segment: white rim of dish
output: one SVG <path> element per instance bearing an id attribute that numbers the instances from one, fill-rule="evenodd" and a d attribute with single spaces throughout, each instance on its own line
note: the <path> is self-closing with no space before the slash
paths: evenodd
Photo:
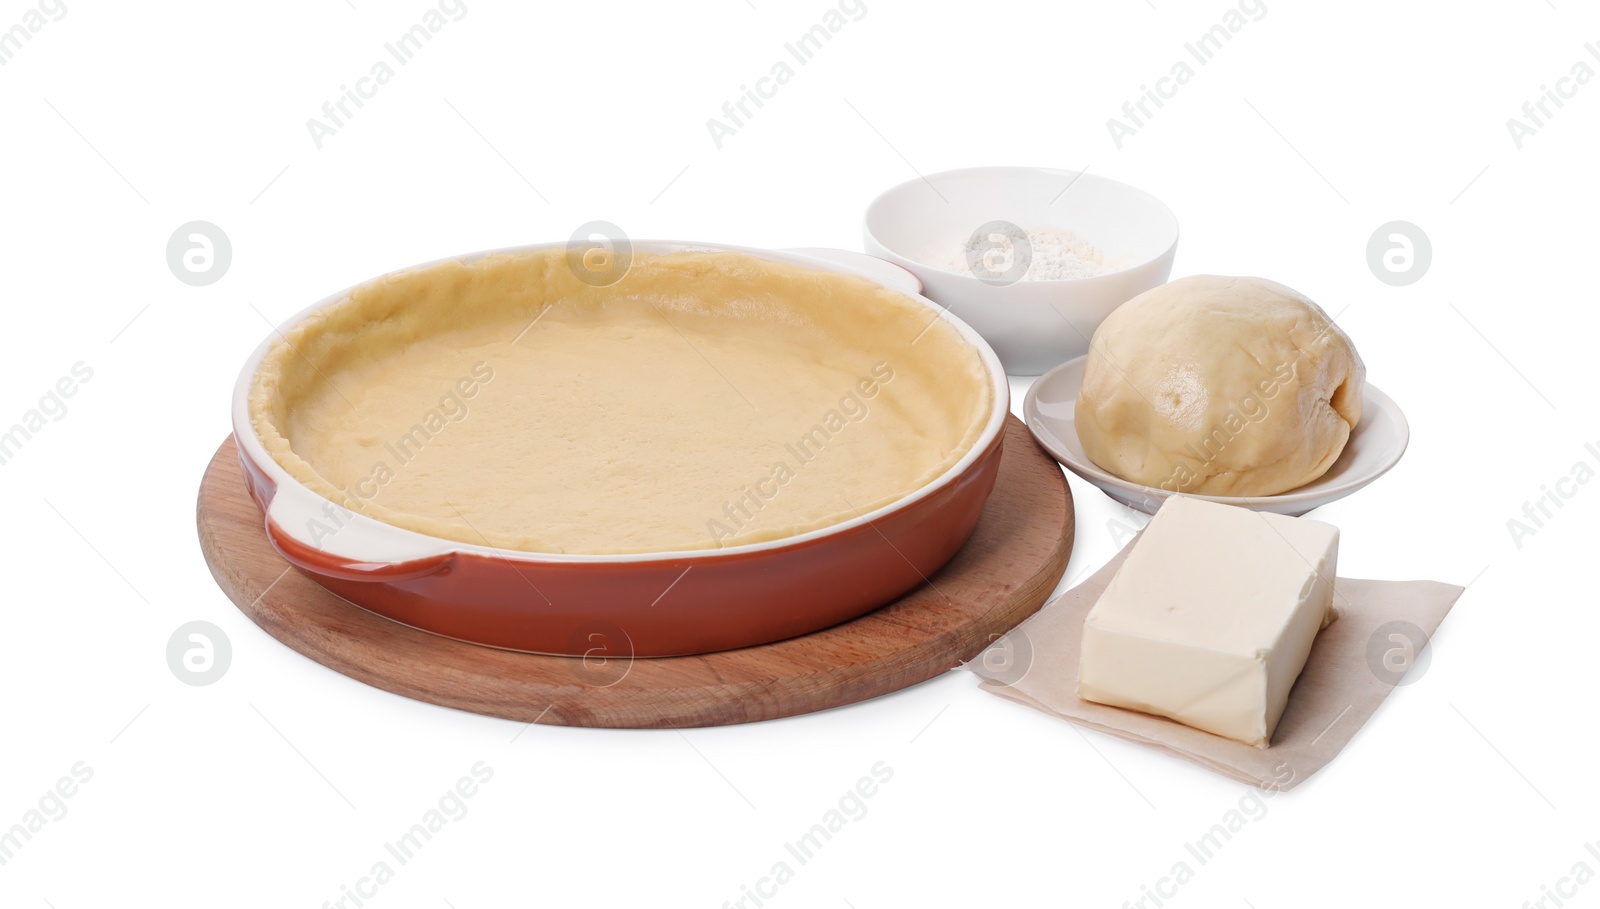
<path id="1" fill-rule="evenodd" d="M 1307 484 L 1271 496 L 1220 496 L 1170 491 L 1135 483 L 1109 473 L 1086 458 L 1081 459 L 1034 431 L 1034 421 L 1038 419 L 1037 394 L 1047 379 L 1076 367 L 1088 359 L 1086 354 L 1062 363 L 1038 377 L 1024 396 L 1023 417 L 1033 438 L 1059 462 L 1095 485 L 1114 487 L 1129 494 L 1162 499 L 1179 494 L 1208 501 L 1246 507 L 1251 504 L 1292 504 L 1331 496 L 1338 498 L 1360 489 L 1384 475 L 1399 462 L 1409 444 L 1409 422 L 1393 399 L 1370 382 L 1364 383 L 1363 394 L 1383 400 L 1386 405 L 1383 410 L 1394 418 L 1400 430 L 1399 443 L 1394 453 L 1376 469 L 1337 485 L 1313 490 L 1306 489 Z M 1072 426 L 1076 433 L 1076 419 Z"/>
<path id="2" fill-rule="evenodd" d="M 529 562 L 613 564 L 732 557 L 802 544 L 866 525 L 925 498 L 953 482 L 983 455 L 1002 431 L 1009 413 L 1009 383 L 996 353 L 974 329 L 925 296 L 886 282 L 881 275 L 803 254 L 714 243 L 653 239 L 629 240 L 633 253 L 734 252 L 829 272 L 859 276 L 893 292 L 908 297 L 951 325 L 978 352 L 991 380 L 991 411 L 981 434 L 964 456 L 940 475 L 909 494 L 864 514 L 798 535 L 731 547 L 616 554 L 540 553 L 463 543 L 403 528 L 351 511 L 329 546 L 316 546 L 291 521 L 273 520 L 286 535 L 333 558 L 374 565 L 403 563 L 450 554 L 472 554 Z M 272 520 L 275 512 L 295 511 L 295 517 L 326 516 L 325 506 L 344 509 L 291 476 L 265 449 L 255 431 L 249 413 L 250 388 L 262 360 L 284 331 L 317 311 L 347 297 L 352 290 L 384 277 L 452 262 L 469 262 L 495 255 L 540 252 L 568 247 L 570 240 L 499 248 L 443 257 L 389 271 L 331 294 L 276 325 L 245 362 L 234 387 L 232 414 L 234 434 L 241 451 L 273 482 L 276 491 L 264 517 Z"/>
<path id="3" fill-rule="evenodd" d="M 900 183 L 881 192 L 867 206 L 863 219 L 863 229 L 869 239 L 893 258 L 889 260 L 902 267 L 913 266 L 971 282 L 986 287 L 1004 287 L 1018 284 L 1043 285 L 1093 282 L 1114 277 L 1156 262 L 1172 253 L 1180 239 L 1181 225 L 1172 209 L 1158 197 L 1136 186 L 1096 174 L 1059 168 L 1019 166 L 986 166 L 951 169 Z M 934 178 L 973 174 L 1003 174 L 1017 172 L 1033 172 L 1071 178 L 1068 187 L 1085 178 L 1100 181 L 1145 197 L 1156 204 L 1170 218 L 1173 228 L 1172 241 L 1159 253 L 1104 274 L 1078 278 L 1064 278 L 1032 282 L 1015 281 L 1008 284 L 991 284 L 969 273 L 952 271 L 911 258 L 882 240 L 873 229 L 874 214 L 890 194 L 919 183 L 930 184 Z"/>

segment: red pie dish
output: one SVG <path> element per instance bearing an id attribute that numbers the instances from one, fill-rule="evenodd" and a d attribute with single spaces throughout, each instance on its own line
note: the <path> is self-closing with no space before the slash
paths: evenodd
<path id="1" fill-rule="evenodd" d="M 1000 361 L 976 332 L 924 297 L 915 278 L 874 261 L 666 241 L 637 241 L 599 272 L 559 243 L 459 256 L 380 277 L 319 301 L 275 330 L 244 364 L 234 393 L 233 422 L 243 476 L 273 545 L 290 563 L 351 603 L 398 622 L 444 636 L 498 648 L 550 654 L 654 657 L 729 650 L 806 634 L 859 616 L 926 582 L 970 537 L 995 481 L 1010 393 Z"/>

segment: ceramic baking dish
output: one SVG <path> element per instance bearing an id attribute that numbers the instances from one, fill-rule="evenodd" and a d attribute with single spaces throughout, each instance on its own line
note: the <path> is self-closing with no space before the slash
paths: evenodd
<path id="1" fill-rule="evenodd" d="M 315 544 L 306 529 L 341 508 L 288 474 L 268 453 L 252 425 L 248 400 L 256 371 L 280 332 L 270 335 L 244 364 L 233 398 L 233 425 L 245 482 L 263 514 L 270 542 L 289 562 L 350 602 L 401 623 L 457 639 L 512 650 L 602 658 L 679 655 L 734 649 L 800 635 L 855 618 L 921 584 L 947 562 L 970 536 L 996 479 L 1010 390 L 997 356 L 977 333 L 924 297 L 916 277 L 879 259 L 841 251 L 815 250 L 781 252 L 669 241 L 633 241 L 636 253 L 729 252 L 867 278 L 926 307 L 930 319 L 944 319 L 978 352 L 991 384 L 991 411 L 976 441 L 956 463 L 909 495 L 852 519 L 803 534 L 722 549 L 607 555 L 532 553 L 471 545 L 401 528 L 361 514 L 345 513 L 338 533 Z M 469 261 L 492 254 L 548 251 L 566 244 L 548 244 L 470 254 L 440 261 Z M 348 296 L 341 290 L 291 318 L 284 329 Z"/>

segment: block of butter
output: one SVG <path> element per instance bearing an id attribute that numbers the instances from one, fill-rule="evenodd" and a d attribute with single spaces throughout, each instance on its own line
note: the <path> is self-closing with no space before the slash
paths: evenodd
<path id="1" fill-rule="evenodd" d="M 1173 496 L 1165 501 L 1084 621 L 1077 692 L 1082 699 L 1167 717 L 1187 725 L 1262 748 L 1267 747 L 1319 630 L 1333 618 L 1332 603 L 1339 533 L 1337 527 L 1317 521 L 1258 512 L 1184 496 Z"/>

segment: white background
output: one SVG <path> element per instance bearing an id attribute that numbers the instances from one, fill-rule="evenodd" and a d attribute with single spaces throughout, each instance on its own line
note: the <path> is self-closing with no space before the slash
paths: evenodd
<path id="1" fill-rule="evenodd" d="M 1593 394 L 1599 85 L 1587 84 L 1518 150 L 1505 123 L 1600 41 L 1600 16 L 1571 0 L 1446 4 L 1274 1 L 1119 151 L 1104 124 L 1229 8 L 1224 3 L 868 4 L 756 117 L 716 149 L 704 124 L 824 15 L 826 3 L 498 4 L 474 0 L 318 151 L 304 124 L 424 14 L 425 2 L 67 3 L 0 71 L 1 424 L 9 426 L 79 360 L 94 370 L 66 412 L 0 469 L 6 580 L 0 639 L 0 829 L 17 822 L 78 761 L 94 776 L 0 871 L 4 906 L 212 905 L 317 906 L 336 900 L 477 761 L 495 776 L 368 905 L 467 909 L 506 905 L 720 905 L 737 900 L 879 760 L 894 778 L 767 906 L 1119 905 L 1140 899 L 1247 790 L 1204 771 L 981 694 L 965 672 L 848 709 L 752 726 L 668 732 L 533 728 L 412 702 L 350 681 L 282 647 L 243 617 L 214 586 L 194 539 L 194 497 L 202 469 L 229 430 L 229 396 L 238 366 L 274 323 L 333 290 L 392 269 L 456 252 L 566 238 L 578 224 L 603 217 L 637 236 L 859 249 L 860 212 L 881 188 L 950 167 L 1010 163 L 1082 168 L 1146 188 L 1170 204 L 1184 228 L 1175 273 L 1259 274 L 1293 285 L 1341 316 L 1379 385 L 1405 407 L 1414 435 L 1405 461 L 1370 488 L 1315 515 L 1342 527 L 1341 574 L 1472 583 L 1439 634 L 1426 676 L 1397 692 L 1335 763 L 1245 826 L 1168 906 L 1524 905 L 1585 863 L 1599 872 L 1600 803 L 1593 782 L 1596 611 L 1592 577 L 1600 483 L 1586 485 L 1519 547 L 1506 525 L 1600 444 Z M 1409 288 L 1380 284 L 1364 260 L 1369 234 L 1394 218 L 1418 223 L 1433 240 L 1432 270 Z M 180 284 L 164 261 L 169 234 L 195 218 L 218 223 L 233 241 L 231 270 L 209 288 Z M 168 635 L 195 618 L 221 625 L 234 645 L 232 669 L 209 688 L 182 685 L 166 665 Z M 1073 478 L 1080 537 L 1067 575 L 1074 580 L 1109 558 L 1124 510 Z M 3 0 L 0 30 L 21 21 L 30 3 Z M 1600 881 L 1579 886 L 1583 906 L 1600 901 Z"/>

